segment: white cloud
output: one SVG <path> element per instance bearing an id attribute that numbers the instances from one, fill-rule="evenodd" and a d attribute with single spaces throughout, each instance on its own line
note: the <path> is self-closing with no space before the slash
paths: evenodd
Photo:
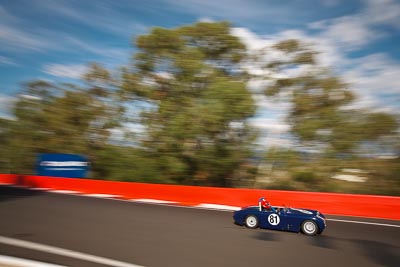
<path id="1" fill-rule="evenodd" d="M 387 55 L 382 53 L 378 54 L 373 54 L 359 58 L 353 60 L 355 67 L 345 73 L 346 77 L 362 88 L 363 91 L 370 93 L 383 93 L 400 94 L 400 78 L 400 63 L 392 61 Z"/>
<path id="2" fill-rule="evenodd" d="M 11 109 L 13 105 L 16 100 L 16 98 L 14 97 L 2 94 L 0 94 L 0 117 L 10 119 L 12 119 L 11 110 Z"/>
<path id="3" fill-rule="evenodd" d="M 283 134 L 288 132 L 290 128 L 290 124 L 284 123 L 280 120 L 276 118 L 255 118 L 250 121 L 252 125 L 260 129 L 267 130 L 269 135 L 270 134 L 274 135 L 279 134 L 277 135 Z"/>
<path id="4" fill-rule="evenodd" d="M 400 4 L 398 1 L 390 0 L 367 0 L 367 7 L 365 12 L 362 16 L 364 20 L 371 24 L 381 24 L 390 25 L 398 29 L 400 28 Z"/>
<path id="5" fill-rule="evenodd" d="M 386 34 L 382 31 L 377 31 L 374 27 L 381 25 L 391 26 L 400 29 L 400 3 L 393 0 L 370 0 L 365 3 L 365 7 L 358 13 L 352 15 L 314 22 L 309 24 L 309 28 L 317 30 L 320 30 L 318 38 L 334 43 L 337 48 L 348 50 L 352 50 L 357 49 L 372 42 L 384 37 Z"/>
<path id="6" fill-rule="evenodd" d="M 253 95 L 253 99 L 254 99 L 256 104 L 262 112 L 266 114 L 270 113 L 277 114 L 285 114 L 290 110 L 291 106 L 291 104 L 287 102 L 281 102 L 277 100 L 269 98 L 262 94 L 257 94 Z"/>
<path id="7" fill-rule="evenodd" d="M 104 1 L 97 4 L 88 4 L 84 1 L 79 4 L 75 4 L 70 1 L 42 1 L 36 1 L 36 4 L 50 12 L 55 13 L 63 17 L 80 23 L 104 32 L 125 36 L 130 36 L 134 32 L 144 32 L 147 28 L 147 26 L 134 20 L 132 17 L 127 17 L 122 13 L 119 12 Z M 90 7 L 90 11 L 86 10 Z"/>
<path id="8" fill-rule="evenodd" d="M 288 148 L 293 147 L 295 146 L 295 142 L 291 139 L 277 136 L 278 137 L 266 136 L 262 136 L 256 141 L 256 145 L 258 145 L 264 148 L 279 147 L 284 147 Z"/>
<path id="9" fill-rule="evenodd" d="M 286 147 L 290 147 L 294 145 L 294 140 L 289 136 L 290 125 L 284 122 L 283 118 L 278 116 L 270 118 L 260 117 L 254 118 L 249 121 L 250 125 L 261 130 L 260 135 L 256 141 L 256 144 L 262 147 L 270 147 L 277 146 Z"/>
<path id="10" fill-rule="evenodd" d="M 22 50 L 19 48 L 23 48 L 25 50 L 34 50 L 38 51 L 42 50 L 51 46 L 49 42 L 39 37 L 25 31 L 26 30 L 21 30 L 11 26 L 5 25 L 0 25 L 0 43 L 3 47 L 5 49 L 13 51 L 18 50 Z"/>
<path id="11" fill-rule="evenodd" d="M 127 56 L 130 51 L 128 47 L 124 49 L 125 48 L 120 48 L 108 47 L 100 44 L 93 44 L 77 38 L 72 36 L 66 36 L 63 36 L 65 43 L 64 42 L 65 49 L 76 50 L 80 50 L 88 52 L 102 58 L 101 62 L 104 64 L 109 63 L 113 64 L 118 63 L 118 65 L 127 60 Z"/>
<path id="12" fill-rule="evenodd" d="M 260 38 L 260 36 L 254 33 L 248 29 L 246 28 L 241 28 L 235 27 L 237 28 L 232 28 L 231 33 L 236 36 L 240 38 L 245 44 L 248 50 L 249 48 L 250 52 L 257 51 L 270 46 L 273 44 L 273 40 L 271 40 Z"/>
<path id="13" fill-rule="evenodd" d="M 320 25 L 320 29 L 323 30 L 319 37 L 319 38 L 331 40 L 335 42 L 336 46 L 340 47 L 347 50 L 353 50 L 358 48 L 369 43 L 374 40 L 380 37 L 379 33 L 369 28 L 367 23 L 359 17 L 355 16 L 347 16 L 335 19 L 328 22 L 326 21 Z M 318 28 L 315 26 L 317 22 L 313 27 Z"/>
<path id="14" fill-rule="evenodd" d="M 7 57 L 3 56 L 0 55 L 0 65 L 5 65 L 18 66 L 18 64 L 13 60 Z"/>
<path id="15" fill-rule="evenodd" d="M 319 57 L 320 62 L 324 62 L 327 66 L 332 66 L 349 84 L 349 88 L 356 93 L 357 98 L 351 107 L 360 108 L 366 108 L 391 112 L 398 112 L 399 108 L 398 100 L 400 97 L 400 83 L 398 78 L 400 74 L 400 64 L 390 59 L 389 55 L 385 54 L 384 52 L 372 54 L 357 58 L 350 58 L 345 52 L 357 50 L 378 40 L 387 37 L 385 31 L 377 32 L 375 27 L 382 25 L 393 27 L 398 30 L 400 26 L 400 3 L 392 0 L 369 0 L 361 12 L 353 15 L 317 22 L 309 25 L 312 28 L 321 30 L 321 32 L 313 37 L 316 44 L 315 46 L 317 50 L 323 52 Z M 389 99 L 385 98 L 384 94 L 394 96 L 395 99 Z"/>
<path id="16" fill-rule="evenodd" d="M 262 16 L 275 15 L 277 16 L 286 10 L 285 9 L 279 7 L 266 9 L 262 3 L 253 2 L 249 5 L 248 1 L 242 0 L 221 0 L 217 1 L 203 0 L 188 0 L 182 1 L 168 0 L 164 0 L 170 8 L 180 11 L 184 10 L 186 14 L 187 13 L 199 15 L 200 14 L 206 14 L 209 16 L 220 19 L 220 18 L 229 19 L 235 18 L 236 19 L 250 19 Z"/>
<path id="17" fill-rule="evenodd" d="M 354 60 L 354 66 L 348 71 L 343 74 L 345 79 L 351 82 L 351 89 L 355 92 L 358 97 L 358 100 L 351 107 L 364 108 L 371 108 L 377 110 L 396 113 L 399 113 L 400 93 L 400 80 L 397 78 L 400 77 L 400 63 L 392 61 L 387 55 L 382 53 L 380 54 L 374 54 L 359 58 Z"/>
<path id="18" fill-rule="evenodd" d="M 204 18 L 200 18 L 199 21 L 200 22 L 209 23 L 213 23 L 216 21 L 212 19 L 207 17 L 202 17 Z"/>
<path id="19" fill-rule="evenodd" d="M 23 20 L 11 14 L 5 8 L 0 5 L 0 44 L 2 47 L 2 49 L 12 51 L 24 49 L 25 50 L 32 50 L 37 51 L 42 50 L 49 47 L 51 44 L 41 37 L 32 33 L 32 29 L 24 24 Z"/>
<path id="20" fill-rule="evenodd" d="M 69 64 L 65 65 L 61 64 L 48 64 L 43 67 L 43 72 L 44 72 L 53 76 L 67 78 L 75 79 L 79 79 L 81 78 L 83 74 L 85 74 L 87 70 L 87 66 L 82 64 Z"/>
<path id="21" fill-rule="evenodd" d="M 0 45 L 1 49 L 7 51 L 30 52 L 47 52 L 48 49 L 59 51 L 70 51 L 83 50 L 109 59 L 118 58 L 122 58 L 122 54 L 127 55 L 129 41 L 126 42 L 127 49 L 121 49 L 99 44 L 92 45 L 85 42 L 86 36 L 77 37 L 70 35 L 65 32 L 57 30 L 53 30 L 50 24 L 47 28 L 39 27 L 34 27 L 30 21 L 22 17 L 17 17 L 0 5 Z M 36 1 L 32 0 L 29 6 L 25 7 L 32 9 L 31 13 L 38 12 L 44 12 L 52 16 L 58 16 L 58 20 L 68 20 L 68 24 L 72 22 L 91 27 L 104 32 L 122 35 L 128 39 L 133 32 L 145 32 L 146 26 L 122 16 L 111 8 L 101 5 L 93 5 L 93 12 L 88 12 L 80 5 L 73 5 L 66 1 L 45 1 L 47 0 Z"/>

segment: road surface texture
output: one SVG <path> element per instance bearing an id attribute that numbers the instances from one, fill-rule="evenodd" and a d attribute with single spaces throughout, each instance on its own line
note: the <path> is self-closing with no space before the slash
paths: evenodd
<path id="1" fill-rule="evenodd" d="M 233 224 L 232 212 L 217 211 L 136 203 L 126 201 L 110 200 L 21 189 L 0 185 L 0 237 L 31 242 L 133 264 L 132 266 L 162 267 L 171 266 L 177 267 L 218 266 L 335 266 L 385 266 L 396 267 L 400 266 L 400 228 L 382 225 L 360 224 L 335 221 L 327 221 L 328 227 L 321 236 L 311 237 L 295 233 L 257 229 L 253 230 Z M 0 242 L 0 255 L 5 255 L 67 266 L 111 266 L 79 258 Z M 395 225 L 400 225 L 399 221 L 328 216 L 328 219 L 361 221 Z"/>

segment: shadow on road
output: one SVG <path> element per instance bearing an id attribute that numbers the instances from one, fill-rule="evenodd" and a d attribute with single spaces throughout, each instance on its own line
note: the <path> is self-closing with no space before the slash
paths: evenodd
<path id="1" fill-rule="evenodd" d="M 318 235 L 320 236 L 310 237 L 309 236 L 309 241 L 311 245 L 318 247 L 329 249 L 336 249 L 338 248 L 334 245 L 336 240 L 338 239 L 330 236 L 322 235 Z"/>
<path id="2" fill-rule="evenodd" d="M 307 243 L 313 246 L 333 250 L 342 250 L 343 242 L 349 244 L 354 244 L 362 253 L 366 257 L 372 262 L 382 266 L 393 267 L 398 267 L 400 262 L 400 246 L 397 246 L 390 244 L 373 240 L 368 240 L 345 238 L 340 238 L 331 236 L 324 235 L 309 237 L 305 236 L 299 236 L 298 238 L 303 240 Z M 264 232 L 259 232 L 254 235 L 253 238 L 263 241 L 284 241 L 280 232 L 275 233 L 270 231 Z"/>
<path id="3" fill-rule="evenodd" d="M 5 201 L 12 200 L 20 198 L 36 196 L 41 194 L 43 192 L 36 190 L 31 190 L 23 188 L 14 187 L 12 186 L 0 185 L 0 202 Z"/>
<path id="4" fill-rule="evenodd" d="M 353 242 L 359 247 L 361 248 L 365 256 L 369 258 L 374 262 L 380 265 L 390 267 L 398 267 L 400 263 L 400 247 L 391 245 L 376 241 L 368 240 L 362 240 L 356 239 L 358 240 L 350 240 Z"/>
<path id="5" fill-rule="evenodd" d="M 399 266 L 400 260 L 400 256 L 399 252 L 400 250 L 400 246 L 394 246 L 390 244 L 382 242 L 371 240 L 353 239 L 349 239 L 337 238 L 329 236 L 319 236 L 310 239 L 310 244 L 318 247 L 330 249 L 339 249 L 334 243 L 341 242 L 347 242 L 355 244 L 362 252 L 364 256 L 365 256 L 375 263 L 379 265 L 390 267 L 395 267 Z"/>
<path id="6" fill-rule="evenodd" d="M 280 238 L 279 234 L 271 232 L 272 231 L 268 231 L 266 232 L 259 232 L 253 237 L 256 239 L 263 241 L 279 241 L 280 239 Z"/>

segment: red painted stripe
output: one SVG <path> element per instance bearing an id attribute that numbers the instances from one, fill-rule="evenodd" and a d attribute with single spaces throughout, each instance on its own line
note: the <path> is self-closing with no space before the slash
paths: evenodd
<path id="1" fill-rule="evenodd" d="M 99 180 L 33 176 L 24 176 L 22 180 L 18 180 L 16 176 L 5 175 L 0 175 L 0 181 L 14 182 L 24 186 L 47 188 L 58 190 L 67 190 L 78 191 L 85 194 L 104 194 L 119 195 L 126 199 L 153 199 L 177 202 L 183 205 L 192 206 L 204 203 L 234 206 L 244 206 L 257 204 L 259 197 L 264 196 L 274 205 L 283 205 L 294 207 L 316 209 L 326 214 L 354 216 L 400 220 L 400 197 L 365 195 L 309 192 L 249 189 L 229 188 L 206 187 L 137 183 Z"/>

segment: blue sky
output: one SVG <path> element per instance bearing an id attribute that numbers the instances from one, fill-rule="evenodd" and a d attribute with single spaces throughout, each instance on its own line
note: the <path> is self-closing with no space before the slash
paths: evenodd
<path id="1" fill-rule="evenodd" d="M 85 65 L 89 62 L 99 62 L 110 68 L 115 68 L 127 63 L 134 50 L 132 43 L 135 36 L 148 32 L 151 27 L 158 26 L 169 28 L 201 21 L 212 21 L 229 20 L 234 28 L 233 33 L 239 37 L 252 49 L 268 46 L 271 42 L 287 38 L 300 38 L 311 43 L 321 52 L 320 65 L 329 66 L 351 84 L 351 88 L 359 97 L 354 106 L 399 113 L 400 98 L 400 1 L 387 0 L 354 1 L 348 0 L 290 1 L 260 0 L 156 0 L 151 1 L 133 0 L 0 0 L 0 115 L 4 115 L 18 92 L 21 83 L 34 79 L 43 79 L 51 81 L 75 81 L 85 70 Z M 282 119 L 290 107 L 273 103 L 265 99 L 258 99 L 259 109 L 258 115 L 253 122 L 257 126 L 278 133 L 286 131 L 288 127 Z"/>

